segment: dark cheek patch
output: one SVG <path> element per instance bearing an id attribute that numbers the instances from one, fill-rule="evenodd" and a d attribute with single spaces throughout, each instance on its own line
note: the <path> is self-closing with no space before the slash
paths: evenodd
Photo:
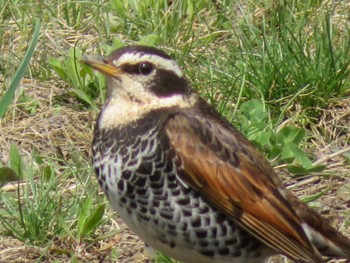
<path id="1" fill-rule="evenodd" d="M 158 69 L 155 76 L 149 84 L 149 88 L 156 96 L 161 97 L 165 97 L 177 94 L 186 94 L 190 92 L 190 88 L 186 79 L 175 74 L 174 72 L 166 70 L 162 70 Z"/>

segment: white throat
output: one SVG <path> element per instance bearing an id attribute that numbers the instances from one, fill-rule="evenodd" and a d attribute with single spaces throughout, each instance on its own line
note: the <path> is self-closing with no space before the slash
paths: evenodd
<path id="1" fill-rule="evenodd" d="M 150 94 L 146 92 L 141 92 L 137 98 L 131 96 L 126 91 L 120 91 L 119 95 L 109 97 L 104 106 L 101 115 L 99 119 L 99 127 L 104 129 L 108 129 L 114 127 L 119 127 L 124 126 L 128 124 L 133 121 L 140 119 L 148 113 L 154 110 L 163 108 L 167 108 L 175 106 L 182 108 L 190 107 L 194 105 L 198 99 L 198 97 L 195 93 L 188 97 L 186 97 L 180 94 L 173 95 L 169 97 L 164 97 L 160 98 Z"/>

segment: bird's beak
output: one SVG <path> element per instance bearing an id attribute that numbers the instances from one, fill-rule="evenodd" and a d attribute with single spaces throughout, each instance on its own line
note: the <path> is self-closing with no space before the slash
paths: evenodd
<path id="1" fill-rule="evenodd" d="M 122 72 L 121 70 L 112 64 L 102 56 L 94 56 L 86 55 L 82 57 L 81 62 L 82 62 L 91 67 L 105 74 L 115 77 L 121 74 Z"/>

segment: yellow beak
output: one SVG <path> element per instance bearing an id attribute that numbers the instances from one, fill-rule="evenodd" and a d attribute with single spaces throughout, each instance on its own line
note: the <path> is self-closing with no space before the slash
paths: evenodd
<path id="1" fill-rule="evenodd" d="M 103 57 L 99 56 L 94 56 L 86 55 L 82 57 L 81 62 L 103 73 L 114 77 L 119 75 L 123 72 L 120 69 L 115 66 L 111 64 Z"/>

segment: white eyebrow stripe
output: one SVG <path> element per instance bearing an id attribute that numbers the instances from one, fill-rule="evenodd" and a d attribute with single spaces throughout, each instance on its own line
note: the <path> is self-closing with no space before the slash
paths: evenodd
<path id="1" fill-rule="evenodd" d="M 183 73 L 179 66 L 175 63 L 175 61 L 171 59 L 167 59 L 156 55 L 141 53 L 126 53 L 121 56 L 117 61 L 116 67 L 117 66 L 119 66 L 123 64 L 135 64 L 139 63 L 143 61 L 147 61 L 153 63 L 156 67 L 157 68 L 166 70 L 174 72 L 178 77 L 183 77 Z"/>

